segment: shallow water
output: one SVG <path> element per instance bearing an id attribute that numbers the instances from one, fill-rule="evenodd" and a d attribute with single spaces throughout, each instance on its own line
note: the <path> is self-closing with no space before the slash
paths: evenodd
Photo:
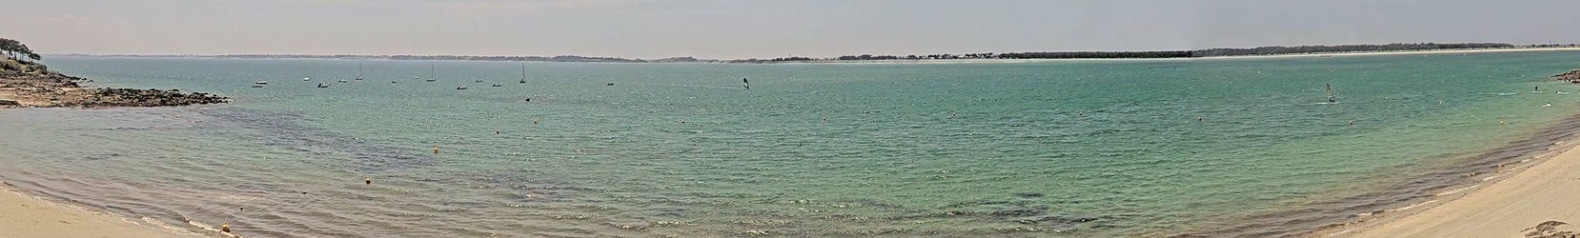
<path id="1" fill-rule="evenodd" d="M 0 111 L 0 178 L 41 194 L 178 225 L 186 218 L 206 224 L 226 223 L 248 237 L 639 237 L 1000 236 L 1067 237 L 1167 235 L 1187 233 L 1257 236 L 1293 234 L 1410 196 L 1408 190 L 1443 186 L 1413 179 L 1462 170 L 1510 149 L 1514 155 L 1541 149 L 1538 132 L 1571 126 L 1559 122 L 1580 110 L 1580 100 L 1579 87 L 1546 81 L 1545 76 L 1572 69 L 1580 53 L 1549 52 L 1234 60 L 1080 61 L 1009 64 L 825 65 L 603 64 L 527 63 L 527 84 L 518 83 L 521 64 L 496 62 L 363 61 L 366 81 L 334 83 L 357 75 L 357 60 L 292 60 L 53 58 L 51 68 L 95 79 L 95 85 L 217 92 L 237 99 L 233 104 L 174 108 L 77 110 L 37 109 Z M 1341 103 L 1325 104 L 1323 85 L 1332 83 Z M 411 79 L 427 75 L 430 63 L 437 69 L 438 83 Z M 249 88 L 257 80 L 269 80 L 267 88 Z M 741 77 L 751 78 L 751 90 L 742 89 Z M 313 88 L 322 81 L 336 84 L 328 89 Z"/>

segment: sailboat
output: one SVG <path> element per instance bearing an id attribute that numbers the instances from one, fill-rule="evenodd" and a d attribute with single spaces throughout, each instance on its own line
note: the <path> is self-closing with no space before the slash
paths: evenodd
<path id="1" fill-rule="evenodd" d="M 435 82 L 436 80 L 436 76 L 434 72 L 434 67 L 432 63 L 430 65 L 430 77 L 425 81 L 430 82 Z"/>
<path id="2" fill-rule="evenodd" d="M 1329 84 L 1325 84 L 1326 87 L 1325 92 L 1329 104 L 1337 104 L 1336 97 L 1334 93 L 1330 83 Z"/>
<path id="3" fill-rule="evenodd" d="M 526 83 L 526 72 L 525 65 L 523 62 L 522 67 L 522 77 L 518 83 L 522 83 L 522 84 Z"/>
<path id="4" fill-rule="evenodd" d="M 359 72 L 356 78 L 354 79 L 359 81 L 364 79 L 362 75 L 363 75 L 363 69 L 362 64 L 363 63 L 359 62 Z"/>

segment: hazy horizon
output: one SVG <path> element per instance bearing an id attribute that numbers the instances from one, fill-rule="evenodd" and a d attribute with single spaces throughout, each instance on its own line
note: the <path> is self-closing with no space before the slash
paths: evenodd
<path id="1" fill-rule="evenodd" d="M 1287 2 L 1190 0 L 1082 1 L 1004 1 L 886 0 L 860 1 L 806 0 L 733 1 L 715 0 L 273 0 L 251 1 L 161 0 L 131 2 L 99 0 L 59 0 L 9 3 L 11 9 L 27 9 L 0 16 L 13 26 L 0 27 L 0 37 L 20 40 L 36 51 L 51 54 L 276 54 L 601 56 L 635 58 L 694 57 L 728 59 L 797 56 L 825 57 L 841 55 L 1053 51 L 1122 51 L 1173 50 L 1280 45 L 1323 45 L 1433 42 L 1444 43 L 1480 42 L 1521 44 L 1580 43 L 1580 32 L 1569 31 L 1567 23 L 1580 22 L 1580 15 L 1565 12 L 1580 7 L 1580 2 L 1548 0 L 1490 1 L 1363 1 Z"/>

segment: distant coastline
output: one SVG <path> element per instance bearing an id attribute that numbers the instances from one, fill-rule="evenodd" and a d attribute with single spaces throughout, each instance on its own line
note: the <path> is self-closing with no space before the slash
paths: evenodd
<path id="1" fill-rule="evenodd" d="M 50 56 L 93 57 L 160 58 L 271 59 L 375 60 L 425 60 L 535 62 L 627 63 L 718 63 L 741 64 L 802 63 L 888 63 L 1013 62 L 1029 60 L 1098 59 L 1179 59 L 1314 56 L 1401 54 L 1429 52 L 1441 53 L 1454 52 L 1536 51 L 1545 50 L 1580 49 L 1580 44 L 1517 45 L 1501 43 L 1396 43 L 1392 44 L 1296 46 L 1269 46 L 1249 48 L 1217 48 L 1197 50 L 1157 51 L 1093 51 L 990 53 L 899 55 L 875 55 L 867 54 L 817 58 L 800 56 L 766 59 L 701 59 L 693 57 L 675 57 L 656 59 L 580 56 L 573 55 L 551 56 L 480 56 L 458 55 L 367 55 L 255 54 L 201 55 L 179 54 L 59 54 Z"/>

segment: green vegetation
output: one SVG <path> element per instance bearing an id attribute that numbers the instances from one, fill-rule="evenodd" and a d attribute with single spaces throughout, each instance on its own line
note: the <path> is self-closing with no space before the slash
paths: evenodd
<path id="1" fill-rule="evenodd" d="M 1324 46 L 1301 46 L 1289 47 L 1277 46 L 1250 48 L 1221 48 L 1191 51 L 1191 56 L 1196 57 L 1231 56 L 1262 55 L 1297 54 L 1322 53 L 1365 52 L 1390 51 L 1454 50 L 1465 49 L 1492 49 L 1515 48 L 1513 44 L 1491 43 L 1461 43 L 1453 44 L 1419 43 L 1406 44 L 1402 43 L 1381 45 L 1346 45 Z"/>
<path id="2" fill-rule="evenodd" d="M 45 74 L 50 73 L 45 65 L 35 62 L 30 62 L 41 60 L 42 56 L 32 51 L 24 44 L 18 41 L 4 38 L 0 38 L 0 51 L 5 57 L 0 59 L 0 73 L 10 74 L 19 73 Z"/>
<path id="3" fill-rule="evenodd" d="M 0 53 L 3 53 L 7 58 L 25 62 L 29 59 L 36 61 L 42 59 L 41 55 L 33 52 L 24 44 L 12 39 L 0 38 Z"/>

